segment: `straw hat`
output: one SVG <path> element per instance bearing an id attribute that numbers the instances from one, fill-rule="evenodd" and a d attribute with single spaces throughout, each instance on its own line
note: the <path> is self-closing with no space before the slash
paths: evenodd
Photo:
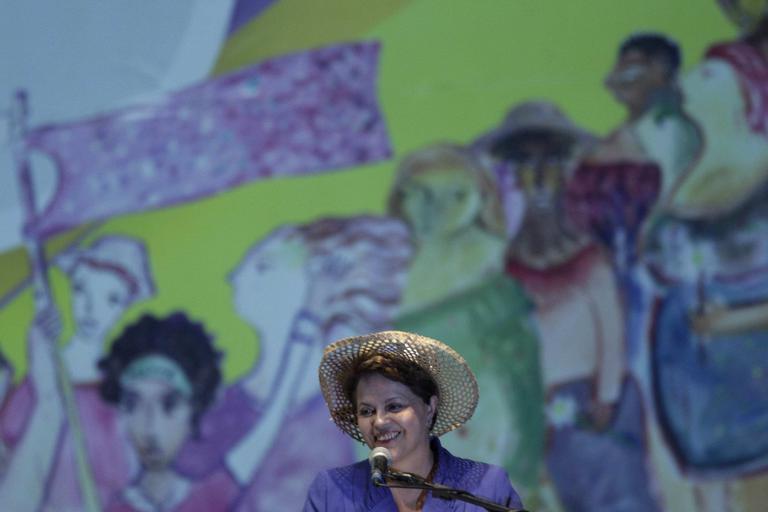
<path id="1" fill-rule="evenodd" d="M 554 104 L 544 101 L 529 101 L 518 104 L 509 110 L 499 126 L 480 137 L 476 145 L 495 155 L 503 155 L 509 145 L 513 143 L 515 138 L 525 133 L 538 132 L 547 132 L 563 137 L 568 143 L 579 146 L 593 144 L 596 138 L 575 124 Z"/>
<path id="2" fill-rule="evenodd" d="M 441 342 L 418 334 L 398 331 L 383 331 L 339 340 L 326 347 L 319 369 L 320 386 L 332 418 L 339 428 L 356 440 L 363 441 L 363 436 L 357 425 L 355 406 L 344 393 L 344 379 L 358 363 L 374 355 L 388 355 L 415 363 L 428 373 L 437 385 L 439 399 L 436 418 L 432 431 L 432 435 L 439 436 L 457 428 L 470 419 L 476 407 L 479 396 L 476 378 L 464 359 L 453 349 Z"/>

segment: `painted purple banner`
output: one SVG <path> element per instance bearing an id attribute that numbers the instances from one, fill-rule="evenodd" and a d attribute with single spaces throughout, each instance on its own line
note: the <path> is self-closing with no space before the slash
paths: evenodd
<path id="1" fill-rule="evenodd" d="M 133 107 L 88 120 L 39 128 L 27 133 L 27 148 L 49 154 L 56 163 L 60 179 L 52 201 L 25 227 L 29 233 L 41 238 L 86 222 L 125 213 L 157 208 L 212 195 L 253 180 L 282 176 L 296 176 L 360 165 L 388 158 L 391 152 L 387 130 L 377 102 L 376 91 L 379 44 L 372 41 L 316 49 L 265 61 L 261 64 L 181 90 L 153 103 Z"/>

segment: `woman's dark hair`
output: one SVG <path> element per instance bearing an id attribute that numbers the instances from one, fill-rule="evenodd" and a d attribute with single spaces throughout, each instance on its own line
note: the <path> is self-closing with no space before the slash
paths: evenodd
<path id="1" fill-rule="evenodd" d="M 358 361 L 350 370 L 343 380 L 343 387 L 345 395 L 351 403 L 356 405 L 356 391 L 360 379 L 366 375 L 377 374 L 393 381 L 398 382 L 408 387 L 410 391 L 420 398 L 428 405 L 432 396 L 439 396 L 437 384 L 428 372 L 416 363 L 406 359 L 385 354 L 377 354 Z M 430 428 L 434 425 L 438 414 L 434 414 Z"/>
<path id="2" fill-rule="evenodd" d="M 768 38 L 768 14 L 764 14 L 760 21 L 758 23 L 753 29 L 750 34 L 745 37 L 746 42 L 754 46 L 758 46 L 764 41 Z"/>
<path id="3" fill-rule="evenodd" d="M 202 324 L 190 320 L 184 313 L 177 312 L 160 319 L 148 314 L 124 329 L 114 342 L 108 355 L 99 361 L 98 366 L 102 374 L 100 389 L 101 396 L 105 401 L 115 404 L 120 403 L 122 397 L 121 374 L 135 361 L 148 355 L 158 355 L 166 357 L 178 364 L 191 384 L 192 388 L 191 404 L 193 409 L 192 426 L 196 430 L 201 416 L 213 400 L 221 380 L 220 363 L 221 353 L 214 348 L 213 339 L 205 330 Z"/>
<path id="4" fill-rule="evenodd" d="M 668 77 L 673 77 L 679 69 L 681 62 L 681 54 L 679 46 L 676 42 L 662 34 L 658 33 L 640 33 L 628 37 L 621 45 L 618 53 L 621 56 L 630 51 L 638 51 L 649 58 L 658 59 L 664 62 L 667 68 Z"/>

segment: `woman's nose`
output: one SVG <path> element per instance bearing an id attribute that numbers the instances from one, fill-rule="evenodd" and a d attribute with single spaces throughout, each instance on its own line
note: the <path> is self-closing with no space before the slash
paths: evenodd
<path id="1" fill-rule="evenodd" d="M 142 432 L 146 435 L 152 435 L 157 429 L 157 412 L 151 407 L 145 405 L 138 413 L 138 421 L 140 425 Z"/>
<path id="2" fill-rule="evenodd" d="M 74 307 L 81 312 L 88 314 L 92 312 L 92 303 L 93 301 L 89 294 L 80 292 L 77 295 L 74 300 L 75 305 Z"/>
<path id="3" fill-rule="evenodd" d="M 373 417 L 374 425 L 378 425 L 385 424 L 388 420 L 388 415 L 386 411 L 382 411 L 380 412 L 376 412 Z"/>

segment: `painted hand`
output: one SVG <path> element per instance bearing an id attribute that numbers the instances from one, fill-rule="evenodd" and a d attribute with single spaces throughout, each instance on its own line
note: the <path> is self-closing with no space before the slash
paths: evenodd
<path id="1" fill-rule="evenodd" d="M 691 313 L 689 317 L 690 326 L 693 331 L 703 339 L 706 340 L 706 337 L 718 333 L 724 321 L 728 315 L 728 309 L 721 306 L 708 306 L 704 312 Z"/>
<path id="2" fill-rule="evenodd" d="M 55 352 L 58 348 L 56 344 L 61 330 L 61 321 L 56 308 L 48 308 L 38 312 L 29 330 L 28 340 L 29 375 L 38 395 L 38 399 L 58 402 L 59 395 L 57 378 L 58 372 L 55 361 Z"/>
<path id="3" fill-rule="evenodd" d="M 596 401 L 592 405 L 590 409 L 590 417 L 594 428 L 599 431 L 603 431 L 609 428 L 614 421 L 616 410 L 616 404 Z"/>

